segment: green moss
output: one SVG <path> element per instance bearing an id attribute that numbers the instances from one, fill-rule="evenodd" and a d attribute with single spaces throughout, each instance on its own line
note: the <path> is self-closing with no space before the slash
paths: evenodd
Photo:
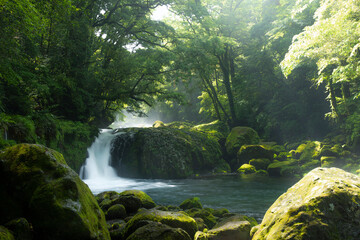
<path id="1" fill-rule="evenodd" d="M 236 127 L 231 130 L 231 131 L 229 135 L 227 136 L 225 145 L 227 152 L 231 155 L 235 155 L 243 145 L 250 144 L 258 144 L 260 140 L 260 139 L 256 131 L 251 128 L 247 127 Z"/>
<path id="2" fill-rule="evenodd" d="M 204 222 L 208 228 L 212 228 L 216 225 L 217 219 L 210 211 L 206 209 L 193 208 L 191 209 L 186 210 L 186 212 L 190 217 L 195 218 L 201 218 Z"/>
<path id="3" fill-rule="evenodd" d="M 291 159 L 287 161 L 275 161 L 269 165 L 267 170 L 270 176 L 293 176 L 300 173 L 300 170 L 298 161 L 294 159 Z"/>
<path id="4" fill-rule="evenodd" d="M 237 171 L 238 173 L 251 174 L 256 172 L 256 168 L 253 166 L 249 164 L 243 164 Z"/>
<path id="5" fill-rule="evenodd" d="M 147 209 L 155 207 L 156 205 L 150 196 L 145 193 L 145 192 L 138 190 L 127 190 L 122 192 L 121 192 L 119 196 L 122 197 L 128 197 L 130 196 L 139 199 L 141 204 L 141 207 L 147 208 Z"/>
<path id="6" fill-rule="evenodd" d="M 242 164 L 245 163 L 250 163 L 248 162 L 252 159 L 267 159 L 272 160 L 274 156 L 274 152 L 268 149 L 261 145 L 243 145 L 240 149 L 237 154 L 238 163 Z"/>
<path id="7" fill-rule="evenodd" d="M 6 228 L 0 225 L 0 239 L 3 240 L 15 240 L 15 239 L 12 233 Z"/>
<path id="8" fill-rule="evenodd" d="M 194 198 L 190 198 L 183 201 L 179 206 L 180 208 L 184 210 L 193 208 L 197 208 L 202 209 L 202 205 L 199 198 L 197 197 L 192 197 Z"/>
<path id="9" fill-rule="evenodd" d="M 141 221 L 150 221 L 159 222 L 167 225 L 174 228 L 180 228 L 186 231 L 192 239 L 198 229 L 196 222 L 194 219 L 180 212 L 173 212 L 163 211 L 152 209 L 150 210 L 143 210 L 137 213 L 127 224 L 125 228 L 125 237 L 129 236 L 134 230 L 133 227 Z"/>
<path id="10" fill-rule="evenodd" d="M 264 158 L 259 158 L 261 159 L 251 159 L 249 162 L 249 164 L 253 166 L 258 170 L 266 170 L 269 165 L 272 162 L 268 159 Z"/>
<path id="11" fill-rule="evenodd" d="M 118 219 L 123 219 L 127 216 L 126 211 L 124 206 L 120 204 L 114 204 L 116 205 L 112 205 L 107 211 L 105 215 L 105 216 L 107 220 Z"/>

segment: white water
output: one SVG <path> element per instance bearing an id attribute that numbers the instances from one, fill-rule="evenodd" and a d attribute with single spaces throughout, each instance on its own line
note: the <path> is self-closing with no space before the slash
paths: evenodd
<path id="1" fill-rule="evenodd" d="M 111 157 L 110 153 L 112 140 L 118 135 L 123 133 L 119 132 L 115 133 L 112 129 L 102 129 L 99 135 L 88 149 L 88 157 L 85 162 L 85 164 L 81 167 L 79 175 L 87 185 L 88 185 L 92 192 L 96 194 L 105 191 L 113 190 L 119 192 L 133 189 L 144 190 L 156 188 L 173 187 L 173 185 L 164 183 L 158 181 L 140 180 L 122 178 L 117 175 L 115 170 L 110 165 Z M 125 122 L 120 122 L 118 118 L 111 126 L 113 128 L 140 127 L 150 127 L 155 120 L 147 118 L 138 118 L 129 114 L 125 114 L 126 120 Z"/>

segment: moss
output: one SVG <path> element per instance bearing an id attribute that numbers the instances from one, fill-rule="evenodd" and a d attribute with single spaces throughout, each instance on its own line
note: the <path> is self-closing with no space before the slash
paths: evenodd
<path id="1" fill-rule="evenodd" d="M 276 201 L 266 213 L 262 222 L 258 229 L 254 235 L 252 240 L 265 239 L 358 239 L 360 234 L 357 228 L 360 215 L 360 202 L 359 185 L 360 179 L 356 176 L 339 169 L 333 168 L 328 169 L 322 168 L 317 168 L 309 173 L 301 180 L 280 197 Z"/>
<path id="2" fill-rule="evenodd" d="M 237 171 L 238 173 L 251 174 L 256 172 L 256 168 L 253 166 L 249 164 L 243 164 Z"/>
<path id="3" fill-rule="evenodd" d="M 114 165 L 118 167 L 119 175 L 125 177 L 154 178 L 185 178 L 194 174 L 200 174 L 212 172 L 216 169 L 225 170 L 226 164 L 222 157 L 221 147 L 215 138 L 209 135 L 197 131 L 164 127 L 165 128 L 131 129 L 126 130 L 133 133 L 133 138 L 131 143 L 128 148 L 121 152 L 121 163 L 119 156 L 113 159 Z M 119 138 L 115 140 L 115 146 L 121 146 L 124 140 Z"/>
<path id="4" fill-rule="evenodd" d="M 243 145 L 250 144 L 258 144 L 260 140 L 260 139 L 256 131 L 251 128 L 247 127 L 236 127 L 231 130 L 231 131 L 229 135 L 227 136 L 225 145 L 227 153 L 231 155 L 235 155 Z"/>
<path id="5" fill-rule="evenodd" d="M 206 209 L 193 208 L 191 209 L 186 210 L 186 212 L 190 217 L 195 218 L 201 218 L 204 222 L 208 228 L 212 228 L 216 225 L 217 219 L 210 211 Z"/>
<path id="6" fill-rule="evenodd" d="M 33 238 L 33 232 L 31 224 L 24 218 L 16 218 L 18 219 L 14 219 L 9 222 L 5 224 L 5 227 L 11 231 L 16 239 L 27 240 L 32 240 Z M 0 239 L 2 239 L 1 236 Z"/>
<path id="7" fill-rule="evenodd" d="M 128 190 L 121 192 L 119 196 L 121 197 L 128 196 L 130 196 L 139 199 L 141 203 L 141 207 L 147 208 L 147 209 L 155 207 L 156 205 L 150 196 L 144 192 L 139 190 Z"/>
<path id="8" fill-rule="evenodd" d="M 274 152 L 265 148 L 264 146 L 260 145 L 243 145 L 240 149 L 237 154 L 238 163 L 240 164 L 247 163 L 252 159 L 259 159 L 263 158 L 271 160 L 273 160 L 274 154 Z"/>
<path id="9" fill-rule="evenodd" d="M 251 159 L 249 162 L 249 164 L 253 166 L 258 170 L 266 170 L 269 165 L 272 162 L 268 159 L 264 158 L 259 158 L 261 159 Z"/>
<path id="10" fill-rule="evenodd" d="M 0 225 L 0 239 L 3 240 L 15 240 L 14 236 L 13 235 L 8 229 L 3 226 Z"/>
<path id="11" fill-rule="evenodd" d="M 225 208 L 221 208 L 219 209 L 215 209 L 212 213 L 213 215 L 220 218 L 224 216 L 224 215 L 229 213 L 229 210 Z"/>
<path id="12" fill-rule="evenodd" d="M 287 161 L 275 161 L 269 165 L 267 170 L 269 174 L 269 176 L 293 176 L 296 174 L 300 173 L 300 169 L 299 166 L 298 161 L 294 159 L 291 159 Z"/>
<path id="13" fill-rule="evenodd" d="M 165 127 L 165 124 L 161 121 L 157 120 L 159 121 L 155 121 L 152 126 L 152 127 L 157 128 L 161 127 Z"/>
<path id="14" fill-rule="evenodd" d="M 106 220 L 119 219 L 123 219 L 127 216 L 126 211 L 124 206 L 120 204 L 117 204 L 113 205 L 107 210 L 105 215 L 106 219 Z"/>
<path id="15" fill-rule="evenodd" d="M 180 208 L 184 210 L 193 208 L 197 208 L 201 209 L 203 208 L 199 198 L 197 197 L 192 197 L 194 198 L 190 198 L 183 201 L 179 206 Z"/>
<path id="16" fill-rule="evenodd" d="M 167 225 L 174 228 L 180 228 L 186 231 L 192 239 L 198 229 L 196 222 L 194 219 L 182 213 L 178 212 L 173 212 L 163 211 L 152 209 L 150 210 L 143 210 L 139 212 L 126 224 L 125 231 L 125 238 L 129 236 L 129 235 L 135 231 L 134 226 L 141 221 L 150 221 L 159 222 Z"/>
<path id="17" fill-rule="evenodd" d="M 37 237 L 42 237 L 52 239 L 62 239 L 75 237 L 82 238 L 88 238 L 91 236 L 95 239 L 109 239 L 109 234 L 107 230 L 104 216 L 90 190 L 80 179 L 76 173 L 67 166 L 65 161 L 61 154 L 55 151 L 40 145 L 21 144 L 7 149 L 0 153 L 0 157 L 2 164 L 1 172 L 0 176 L 7 179 L 8 185 L 3 187 L 1 191 L 6 196 L 10 196 L 13 202 L 20 204 L 12 206 L 17 208 L 18 214 L 25 215 L 28 220 L 32 223 Z M 0 208 L 1 211 L 12 212 L 7 204 L 6 209 Z"/>

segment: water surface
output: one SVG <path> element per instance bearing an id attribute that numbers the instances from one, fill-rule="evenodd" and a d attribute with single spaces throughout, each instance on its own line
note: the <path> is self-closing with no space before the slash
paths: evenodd
<path id="1" fill-rule="evenodd" d="M 222 177 L 199 179 L 165 180 L 123 179 L 125 178 L 108 179 L 103 181 L 94 179 L 85 181 L 95 194 L 105 191 L 112 190 L 120 192 L 126 190 L 135 189 L 142 190 L 152 197 L 155 203 L 162 205 L 178 205 L 187 198 L 195 197 L 199 197 L 204 207 L 217 208 L 226 208 L 231 212 L 239 213 L 256 218 L 259 222 L 267 210 L 277 198 L 297 181 L 293 179 L 241 176 L 222 176 Z"/>

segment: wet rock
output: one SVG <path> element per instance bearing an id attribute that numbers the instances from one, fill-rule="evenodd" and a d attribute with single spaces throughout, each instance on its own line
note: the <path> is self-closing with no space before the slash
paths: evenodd
<path id="1" fill-rule="evenodd" d="M 67 165 L 61 154 L 53 150 L 40 145 L 24 144 L 19 144 L 0 152 L 0 196 L 0 222 L 6 222 L 21 217 L 25 217 L 33 226 L 35 239 L 104 239 L 110 239 L 109 233 L 106 226 L 104 215 L 87 185 L 81 181 L 77 174 L 71 169 Z"/>
<path id="2" fill-rule="evenodd" d="M 310 239 L 360 239 L 360 231 L 359 227 L 360 221 L 360 177 L 336 168 L 316 168 L 310 172 L 302 179 L 276 200 L 266 213 L 262 222 L 253 236 L 253 240 L 266 239 L 297 239 L 301 240 Z"/>
<path id="3" fill-rule="evenodd" d="M 128 237 L 127 240 L 155 240 L 153 239 L 160 240 L 190 240 L 192 239 L 188 234 L 187 232 L 180 228 L 174 228 L 167 226 L 169 225 L 159 223 L 157 222 L 151 222 L 139 228 Z"/>
<path id="4" fill-rule="evenodd" d="M 192 197 L 194 198 L 187 199 L 182 202 L 179 206 L 180 208 L 184 210 L 193 208 L 197 208 L 202 209 L 202 205 L 199 198 L 197 197 Z"/>
<path id="5" fill-rule="evenodd" d="M 212 214 L 210 210 L 204 209 L 193 208 L 191 209 L 186 210 L 186 212 L 190 217 L 195 218 L 199 218 L 203 219 L 204 223 L 206 224 L 208 228 L 212 228 L 216 223 L 217 218 Z"/>
<path id="6" fill-rule="evenodd" d="M 260 139 L 256 131 L 251 128 L 247 127 L 236 127 L 232 129 L 230 133 L 227 137 L 225 145 L 226 147 L 227 153 L 231 155 L 236 155 L 236 154 L 243 145 L 259 144 Z"/>
<path id="7" fill-rule="evenodd" d="M 255 167 L 249 164 L 243 164 L 237 171 L 237 172 L 247 174 L 251 174 L 256 172 L 256 171 Z"/>
<path id="8" fill-rule="evenodd" d="M 124 206 L 120 204 L 116 204 L 112 206 L 107 210 L 107 211 L 105 215 L 106 219 L 106 220 L 119 219 L 124 219 L 127 215 L 126 210 Z"/>
<path id="9" fill-rule="evenodd" d="M 16 239 L 23 240 L 32 240 L 33 238 L 33 232 L 31 224 L 24 218 L 19 218 L 17 219 L 11 220 L 11 221 L 5 224 L 5 227 L 11 231 Z M 1 240 L 1 236 L 0 238 Z"/>
<path id="10" fill-rule="evenodd" d="M 192 239 L 198 229 L 196 222 L 194 219 L 180 212 L 161 211 L 153 209 L 147 210 L 145 209 L 138 212 L 126 225 L 125 232 L 124 236 L 127 237 L 131 235 L 134 231 L 140 227 L 139 224 L 145 221 L 150 221 L 157 222 L 168 225 L 173 228 L 180 228 L 187 232 Z"/>
<path id="11" fill-rule="evenodd" d="M 214 226 L 214 228 L 206 232 L 202 232 L 198 231 L 195 236 L 195 240 L 234 240 L 250 240 L 250 231 L 252 226 L 250 222 L 244 216 L 236 215 L 231 217 L 224 219 L 220 222 Z"/>

